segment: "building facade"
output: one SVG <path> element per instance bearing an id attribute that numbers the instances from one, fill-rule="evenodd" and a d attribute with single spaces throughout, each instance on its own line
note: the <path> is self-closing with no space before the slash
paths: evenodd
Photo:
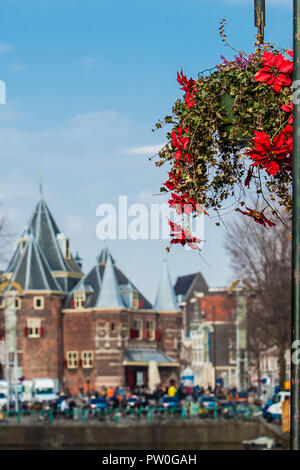
<path id="1" fill-rule="evenodd" d="M 182 338 L 181 360 L 183 365 L 192 369 L 195 383 L 206 387 L 210 386 L 214 388 L 217 383 L 222 383 L 225 388 L 236 386 L 237 382 L 236 343 L 236 311 L 237 307 L 236 296 L 227 289 L 219 289 L 209 288 L 201 273 L 178 277 L 174 287 L 178 302 L 182 309 L 184 328 Z"/>
<path id="2" fill-rule="evenodd" d="M 125 386 L 147 385 L 149 364 L 154 362 L 158 369 L 162 384 L 167 385 L 171 379 L 178 380 L 180 371 L 182 313 L 177 303 L 166 265 L 164 265 L 158 288 L 156 300 L 153 306 L 118 267 L 107 247 L 102 250 L 94 267 L 85 275 L 82 271 L 80 256 L 72 257 L 70 241 L 59 229 L 43 197 L 41 197 L 18 243 L 7 269 L 1 276 L 2 286 L 7 286 L 0 294 L 0 349 L 6 348 L 15 334 L 19 374 L 29 380 L 40 377 L 49 377 L 58 381 L 60 389 L 75 393 L 81 390 L 85 392 L 97 389 L 103 385 Z M 9 310 L 17 320 L 9 326 Z M 8 370 L 2 354 L 1 372 Z M 23 290 L 16 293 L 16 285 Z M 13 307 L 7 305 L 13 301 Z"/>

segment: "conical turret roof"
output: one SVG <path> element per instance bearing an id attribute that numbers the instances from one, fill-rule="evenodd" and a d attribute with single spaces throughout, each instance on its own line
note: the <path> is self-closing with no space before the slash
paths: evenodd
<path id="1" fill-rule="evenodd" d="M 124 308 L 125 305 L 120 294 L 120 292 L 112 261 L 111 256 L 107 256 L 107 261 L 105 267 L 102 283 L 99 295 L 96 302 L 95 308 Z"/>
<path id="2" fill-rule="evenodd" d="M 27 231 L 27 240 L 24 246 L 18 262 L 16 265 L 12 280 L 18 282 L 22 287 L 24 291 L 33 290 L 62 291 L 60 286 L 51 274 L 51 270 L 49 265 L 33 234 Z"/>
<path id="3" fill-rule="evenodd" d="M 175 293 L 171 281 L 166 262 L 165 261 L 163 268 L 160 280 L 155 302 L 154 306 L 155 310 L 162 311 L 178 311 L 179 309 L 176 298 Z"/>

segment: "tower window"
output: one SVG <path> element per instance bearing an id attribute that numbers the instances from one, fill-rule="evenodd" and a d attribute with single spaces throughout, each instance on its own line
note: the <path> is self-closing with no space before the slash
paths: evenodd
<path id="1" fill-rule="evenodd" d="M 21 302 L 20 298 L 16 297 L 15 300 L 15 306 L 16 310 L 19 310 L 21 307 Z"/>
<path id="2" fill-rule="evenodd" d="M 86 295 L 84 291 L 75 291 L 74 294 L 74 308 L 84 308 L 85 306 Z"/>
<path id="3" fill-rule="evenodd" d="M 39 319 L 28 319 L 27 322 L 27 337 L 32 338 L 39 338 L 41 335 L 41 320 Z"/>
<path id="4" fill-rule="evenodd" d="M 36 310 L 40 310 L 44 308 L 44 297 L 34 297 L 34 309 Z"/>
<path id="5" fill-rule="evenodd" d="M 139 296 L 138 292 L 132 292 L 131 295 L 131 302 L 132 308 L 137 309 L 139 308 Z"/>
<path id="6" fill-rule="evenodd" d="M 57 233 L 57 239 L 59 243 L 62 253 L 65 259 L 70 259 L 71 257 L 70 245 L 70 241 L 63 233 L 59 233 L 58 235 Z"/>
<path id="7" fill-rule="evenodd" d="M 26 243 L 28 240 L 28 238 L 26 237 L 22 237 L 20 240 L 19 248 L 20 250 L 20 254 L 22 254 L 24 250 Z"/>
<path id="8" fill-rule="evenodd" d="M 66 239 L 65 242 L 65 257 L 66 259 L 70 259 L 71 255 L 70 250 L 70 243 L 69 239 Z"/>

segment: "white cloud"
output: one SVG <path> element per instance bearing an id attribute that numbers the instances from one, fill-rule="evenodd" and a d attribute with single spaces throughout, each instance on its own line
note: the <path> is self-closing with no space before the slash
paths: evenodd
<path id="1" fill-rule="evenodd" d="M 68 167 L 70 171 L 77 169 L 69 163 L 78 160 L 80 165 L 84 167 L 90 159 L 96 160 L 105 157 L 109 152 L 112 147 L 112 141 L 117 135 L 119 139 L 125 138 L 131 133 L 130 126 L 126 119 L 122 119 L 114 110 L 100 112 L 91 112 L 74 115 L 55 128 L 44 130 L 31 131 L 8 126 L 4 127 L 0 127 L 0 134 L 1 150 L 0 159 L 3 163 L 7 157 L 12 161 L 18 161 L 23 162 L 23 165 L 35 165 L 39 162 L 42 167 L 46 162 L 47 168 L 56 167 L 58 163 L 60 168 Z M 114 150 L 116 146 L 116 142 L 114 141 Z"/>
<path id="2" fill-rule="evenodd" d="M 164 146 L 166 144 L 156 144 L 158 145 L 153 145 L 137 147 L 128 149 L 123 153 L 130 154 L 145 155 L 150 156 L 154 155 L 160 151 Z"/>
<path id="3" fill-rule="evenodd" d="M 23 118 L 27 118 L 31 116 L 31 114 L 27 112 L 19 111 L 18 109 L 19 107 L 17 102 L 13 101 L 8 101 L 5 105 L 1 105 L 0 108 L 0 120 L 1 122 L 6 121 L 15 121 L 19 120 Z"/>
<path id="4" fill-rule="evenodd" d="M 0 44 L 0 55 L 3 55 L 9 53 L 13 51 L 13 46 L 9 44 Z"/>

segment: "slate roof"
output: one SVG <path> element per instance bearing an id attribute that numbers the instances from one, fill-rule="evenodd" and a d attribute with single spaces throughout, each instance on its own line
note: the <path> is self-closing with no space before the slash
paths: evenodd
<path id="1" fill-rule="evenodd" d="M 73 297 L 74 290 L 82 290 L 86 292 L 86 302 L 85 304 L 86 308 L 91 308 L 95 307 L 100 297 L 101 288 L 104 281 L 104 274 L 106 269 L 107 259 L 109 259 L 110 267 L 110 277 L 115 278 L 114 285 L 116 280 L 116 282 L 122 302 L 122 306 L 125 308 L 131 308 L 129 300 L 129 294 L 126 294 L 126 291 L 130 292 L 134 291 L 139 293 L 139 299 L 143 301 L 143 309 L 152 309 L 152 305 L 116 265 L 115 261 L 107 247 L 104 247 L 97 259 L 97 264 L 90 270 L 88 274 L 84 276 L 71 292 L 66 303 L 66 308 L 68 308 Z M 112 270 L 114 274 L 113 277 Z"/>
<path id="2" fill-rule="evenodd" d="M 105 246 L 101 251 L 99 256 L 97 258 L 97 262 L 100 263 L 106 264 L 108 258 L 110 258 L 111 261 L 113 265 L 115 265 L 115 261 L 110 252 L 107 246 Z"/>
<path id="3" fill-rule="evenodd" d="M 178 306 L 174 290 L 171 281 L 166 262 L 164 263 L 158 289 L 154 306 L 155 310 L 162 311 L 176 311 L 180 310 Z"/>
<path id="4" fill-rule="evenodd" d="M 157 349 L 125 349 L 124 360 L 126 362 L 147 362 L 154 361 L 158 363 L 170 363 L 170 367 L 175 361 L 173 359 L 163 352 Z"/>
<path id="5" fill-rule="evenodd" d="M 12 279 L 15 275 L 17 269 L 20 270 L 20 263 L 22 258 L 24 264 L 24 250 L 32 249 L 32 255 L 30 255 L 27 268 L 26 280 L 32 285 L 32 279 L 35 279 L 34 284 L 36 287 L 37 283 L 36 277 L 37 275 L 36 267 L 34 263 L 37 250 L 43 260 L 47 263 L 47 267 L 50 271 L 52 280 L 50 283 L 56 291 L 58 285 L 60 291 L 70 291 L 83 273 L 71 254 L 69 258 L 63 256 L 63 252 L 60 245 L 59 236 L 64 238 L 64 236 L 60 231 L 43 197 L 42 196 L 39 200 L 27 226 L 22 233 L 7 269 L 5 273 L 12 273 Z M 62 273 L 53 286 L 53 281 L 55 277 L 55 270 Z M 41 282 L 41 289 L 45 289 L 45 283 Z M 26 243 L 28 237 L 30 239 L 29 248 Z M 30 266 L 31 259 L 33 261 L 32 268 Z M 30 269 L 32 269 L 32 273 L 29 273 Z"/>
<path id="6" fill-rule="evenodd" d="M 34 234 L 48 261 L 52 271 L 65 271 L 82 273 L 79 267 L 72 256 L 68 259 L 64 258 L 61 251 L 57 238 L 57 234 L 61 233 L 44 199 L 40 198 L 29 222 L 28 229 Z"/>
<path id="7" fill-rule="evenodd" d="M 188 275 L 184 276 L 181 276 L 177 278 L 176 282 L 174 287 L 176 295 L 186 295 L 192 283 L 196 277 L 197 275 L 197 273 Z"/>
<path id="8" fill-rule="evenodd" d="M 15 267 L 14 273 L 12 277 L 12 281 L 16 281 L 21 285 L 24 291 L 33 290 L 40 290 L 63 291 L 52 275 L 50 267 L 33 234 L 29 233 L 27 234 L 28 240 L 23 249 L 22 255 L 20 253 L 19 259 Z"/>
<path id="9" fill-rule="evenodd" d="M 119 287 L 110 254 L 108 252 L 106 259 L 105 269 L 100 290 L 94 308 L 123 308 L 126 306 L 121 296 Z"/>
<path id="10" fill-rule="evenodd" d="M 196 274 L 191 274 L 183 276 L 179 276 L 176 281 L 174 288 L 176 295 L 176 296 L 181 295 L 185 297 L 192 285 L 196 278 L 198 283 L 199 281 L 200 289 L 205 293 L 209 292 L 208 291 L 208 286 L 204 278 L 201 273 L 194 273 Z"/>

